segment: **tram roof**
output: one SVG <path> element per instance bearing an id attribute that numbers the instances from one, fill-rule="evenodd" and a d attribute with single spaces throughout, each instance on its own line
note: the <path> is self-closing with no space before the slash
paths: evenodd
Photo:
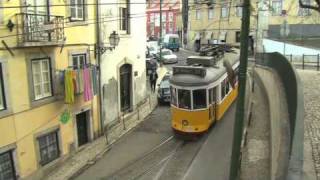
<path id="1" fill-rule="evenodd" d="M 204 86 L 212 83 L 216 81 L 222 76 L 226 73 L 226 69 L 223 64 L 223 60 L 228 60 L 232 66 L 238 61 L 239 61 L 239 50 L 235 50 L 235 52 L 233 53 L 225 53 L 224 57 L 222 58 L 218 61 L 217 62 L 215 66 L 177 66 L 177 68 L 181 68 L 192 69 L 192 68 L 196 69 L 200 69 L 206 73 L 191 74 L 189 73 L 179 73 L 173 74 L 169 82 L 173 84 L 173 85 L 184 86 Z M 191 57 L 195 59 L 195 56 Z"/>

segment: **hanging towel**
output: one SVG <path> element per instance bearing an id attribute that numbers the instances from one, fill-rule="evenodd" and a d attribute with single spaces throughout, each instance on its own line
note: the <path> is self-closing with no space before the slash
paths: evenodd
<path id="1" fill-rule="evenodd" d="M 73 82 L 72 71 L 68 70 L 65 73 L 64 79 L 65 83 L 65 103 L 72 104 L 70 103 L 74 103 L 74 85 L 73 87 L 74 83 Z"/>
<path id="2" fill-rule="evenodd" d="M 90 101 L 93 97 L 91 84 L 91 80 L 90 73 L 88 68 L 85 68 L 83 71 L 84 88 L 84 101 Z"/>
<path id="3" fill-rule="evenodd" d="M 74 94 L 77 94 L 77 90 L 78 88 L 77 85 L 78 87 L 77 82 L 77 78 L 76 77 L 77 75 L 75 70 L 71 70 L 72 80 L 74 88 Z"/>

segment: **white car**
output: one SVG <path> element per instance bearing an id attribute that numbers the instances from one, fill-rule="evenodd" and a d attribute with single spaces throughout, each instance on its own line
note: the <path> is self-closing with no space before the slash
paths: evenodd
<path id="1" fill-rule="evenodd" d="M 150 55 L 153 56 L 155 56 L 157 54 L 158 50 L 156 47 L 155 47 L 152 46 L 148 47 Z"/>
<path id="2" fill-rule="evenodd" d="M 160 61 L 164 62 L 162 63 L 177 63 L 178 61 L 177 56 L 174 54 L 173 54 L 171 50 L 167 49 L 162 49 L 162 53 L 161 53 L 162 55 L 161 60 L 160 59 L 160 52 L 158 52 L 156 57 L 158 61 Z"/>

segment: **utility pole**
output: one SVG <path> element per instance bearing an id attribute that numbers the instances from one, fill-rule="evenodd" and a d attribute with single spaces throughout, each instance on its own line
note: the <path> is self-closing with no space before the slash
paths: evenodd
<path id="1" fill-rule="evenodd" d="M 229 178 L 229 180 L 235 180 L 239 179 L 240 159 L 241 144 L 243 132 L 243 127 L 245 115 L 244 111 L 245 101 L 246 79 L 247 70 L 248 54 L 249 26 L 250 28 L 250 0 L 243 0 L 243 10 L 241 32 L 240 40 L 241 44 L 240 49 L 240 56 L 239 79 L 239 85 L 238 90 L 239 90 L 237 103 L 236 106 L 236 111 L 234 127 L 232 150 L 231 163 Z"/>
<path id="2" fill-rule="evenodd" d="M 187 38 L 188 22 L 188 0 L 183 0 L 182 16 L 184 17 L 182 17 L 183 23 L 183 42 L 185 48 L 187 45 L 187 41 L 188 43 Z"/>
<path id="3" fill-rule="evenodd" d="M 160 60 L 159 59 L 160 63 L 160 66 L 162 66 L 162 1 L 164 0 L 160 0 L 160 52 L 159 56 Z"/>

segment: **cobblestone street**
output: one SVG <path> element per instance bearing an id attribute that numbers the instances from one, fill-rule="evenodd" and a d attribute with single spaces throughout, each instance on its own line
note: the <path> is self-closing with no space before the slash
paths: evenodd
<path id="1" fill-rule="evenodd" d="M 320 179 L 320 91 L 319 93 L 320 85 L 320 73 L 316 71 L 298 70 L 298 72 L 304 85 L 304 90 L 305 112 L 305 155 L 309 150 L 312 155 L 313 166 L 310 167 L 315 169 L 316 175 L 316 179 Z"/>

